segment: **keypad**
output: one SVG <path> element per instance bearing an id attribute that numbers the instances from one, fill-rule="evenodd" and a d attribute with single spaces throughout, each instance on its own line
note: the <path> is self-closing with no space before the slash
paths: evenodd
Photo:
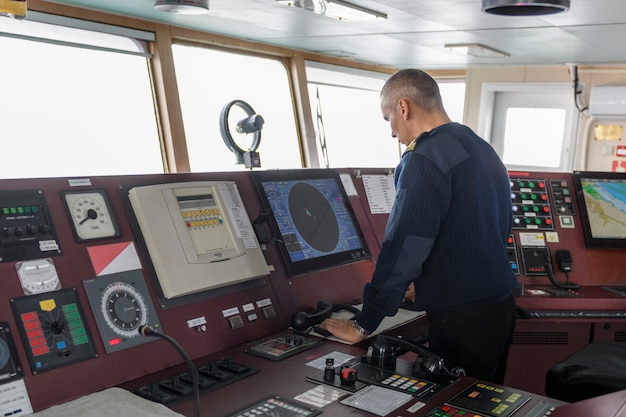
<path id="1" fill-rule="evenodd" d="M 417 392 L 429 385 L 427 382 L 406 376 L 397 374 L 394 374 L 379 383 L 386 385 L 397 390 L 404 391 L 412 394 Z"/>
<path id="2" fill-rule="evenodd" d="M 447 405 L 443 405 L 435 408 L 427 413 L 425 417 L 486 417 L 486 416 L 469 411 Z"/>

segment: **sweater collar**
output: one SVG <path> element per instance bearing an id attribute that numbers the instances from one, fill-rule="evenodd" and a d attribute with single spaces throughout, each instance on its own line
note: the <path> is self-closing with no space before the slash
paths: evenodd
<path id="1" fill-rule="evenodd" d="M 435 133 L 440 129 L 444 127 L 452 124 L 456 122 L 450 122 L 445 124 L 438 126 L 427 132 L 424 132 L 419 135 L 409 144 L 403 153 L 403 154 L 407 152 L 412 151 L 414 150 L 417 144 L 417 142 L 426 137 L 429 136 L 433 135 Z"/>

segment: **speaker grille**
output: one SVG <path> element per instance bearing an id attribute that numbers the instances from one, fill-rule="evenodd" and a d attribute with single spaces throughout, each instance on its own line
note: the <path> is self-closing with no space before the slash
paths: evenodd
<path id="1" fill-rule="evenodd" d="M 515 332 L 513 338 L 513 344 L 522 345 L 567 345 L 569 336 L 567 332 L 530 332 Z"/>
<path id="2" fill-rule="evenodd" d="M 626 331 L 617 331 L 614 333 L 614 337 L 613 341 L 616 342 L 626 342 Z"/>

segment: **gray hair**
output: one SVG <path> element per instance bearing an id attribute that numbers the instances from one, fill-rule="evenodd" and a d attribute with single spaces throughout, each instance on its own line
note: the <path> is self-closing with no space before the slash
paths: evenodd
<path id="1" fill-rule="evenodd" d="M 436 81 L 429 75 L 423 71 L 418 69 L 403 69 L 393 74 L 387 81 L 381 90 L 380 96 L 382 107 L 386 109 L 390 106 L 394 106 L 402 98 L 408 99 L 413 102 L 419 107 L 427 111 L 443 111 L 444 109 L 438 85 Z"/>

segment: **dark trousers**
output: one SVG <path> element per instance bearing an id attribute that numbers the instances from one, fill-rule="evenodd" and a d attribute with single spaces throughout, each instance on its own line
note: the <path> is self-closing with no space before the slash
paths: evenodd
<path id="1" fill-rule="evenodd" d="M 500 302 L 475 306 L 454 308 L 428 314 L 429 324 L 429 349 L 434 353 L 442 357 L 448 369 L 457 366 L 463 367 L 468 376 L 503 385 L 508 355 L 515 326 L 516 309 L 513 295 Z"/>

